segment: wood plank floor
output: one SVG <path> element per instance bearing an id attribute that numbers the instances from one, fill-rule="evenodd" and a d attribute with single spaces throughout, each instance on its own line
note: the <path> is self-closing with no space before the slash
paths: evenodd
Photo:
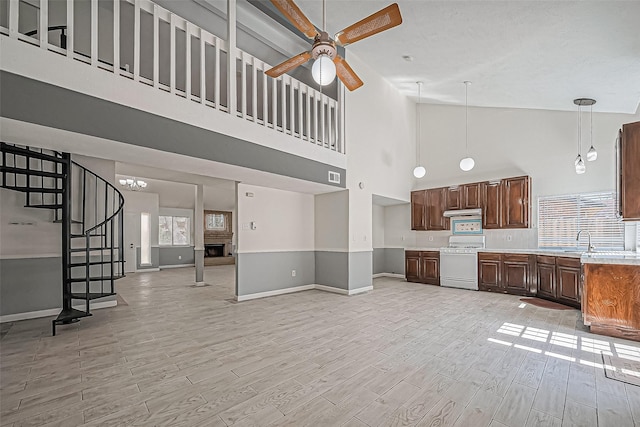
<path id="1" fill-rule="evenodd" d="M 133 274 L 118 282 L 118 291 L 128 305 L 94 311 L 94 316 L 59 329 L 58 336 L 50 337 L 50 318 L 3 324 L 0 346 L 1 425 L 6 426 L 229 426 L 513 426 L 640 426 L 640 388 L 605 377 L 600 352 L 605 350 L 615 356 L 640 359 L 640 343 L 590 334 L 580 325 L 578 311 L 557 311 L 521 304 L 518 297 L 407 283 L 398 279 L 376 278 L 372 292 L 350 297 L 316 290 L 238 303 L 233 299 L 234 265 L 205 268 L 206 287 L 193 287 L 194 269 L 188 268 Z"/>

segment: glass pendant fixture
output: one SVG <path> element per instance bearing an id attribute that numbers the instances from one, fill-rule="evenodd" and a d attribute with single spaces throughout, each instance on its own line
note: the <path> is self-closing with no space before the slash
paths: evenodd
<path id="1" fill-rule="evenodd" d="M 418 102 L 416 105 L 416 166 L 413 171 L 414 177 L 419 179 L 424 177 L 426 174 L 426 168 L 420 165 L 420 129 L 421 131 L 420 122 L 420 111 L 419 107 L 421 102 L 421 88 L 422 82 L 417 82 L 418 88 Z"/>
<path id="2" fill-rule="evenodd" d="M 466 157 L 461 160 L 459 166 L 461 170 L 466 172 L 472 170 L 475 164 L 475 162 L 473 158 L 469 156 L 468 151 L 468 86 L 472 83 L 469 81 L 464 81 L 465 87 L 465 149 Z"/>
<path id="3" fill-rule="evenodd" d="M 575 170 L 577 174 L 584 174 L 586 171 L 586 167 L 581 155 L 579 153 L 575 161 Z"/>
<path id="4" fill-rule="evenodd" d="M 590 138 L 591 146 L 586 155 L 587 162 L 588 161 L 595 161 L 597 158 L 597 152 L 593 145 L 593 123 L 592 119 L 593 115 L 593 105 L 597 101 L 593 100 L 593 103 L 590 104 Z"/>

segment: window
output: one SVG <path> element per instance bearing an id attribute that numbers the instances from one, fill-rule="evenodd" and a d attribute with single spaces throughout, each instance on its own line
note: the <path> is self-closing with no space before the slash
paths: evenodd
<path id="1" fill-rule="evenodd" d="M 143 212 L 141 215 L 140 229 L 141 231 L 141 254 L 140 265 L 151 265 L 151 252 L 150 229 L 150 214 Z"/>
<path id="2" fill-rule="evenodd" d="M 579 242 L 575 241 L 579 230 L 585 230 L 591 232 L 591 242 L 597 249 L 624 250 L 624 225 L 616 214 L 617 202 L 615 192 L 599 192 L 595 193 L 589 193 L 538 197 L 538 247 L 543 248 L 568 249 L 586 248 L 587 236 L 584 232 Z"/>
<path id="3" fill-rule="evenodd" d="M 190 217 L 168 216 L 159 216 L 159 245 L 173 245 L 177 246 L 190 244 Z"/>
<path id="4" fill-rule="evenodd" d="M 226 230 L 225 218 L 224 214 L 220 213 L 221 214 L 206 214 L 206 230 Z"/>

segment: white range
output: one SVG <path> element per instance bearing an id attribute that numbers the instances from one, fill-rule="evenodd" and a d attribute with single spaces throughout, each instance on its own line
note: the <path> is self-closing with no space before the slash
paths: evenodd
<path id="1" fill-rule="evenodd" d="M 481 235 L 453 235 L 449 237 L 449 246 L 440 249 L 440 282 L 441 286 L 474 290 L 478 290 L 477 257 L 477 252 L 485 247 L 485 236 Z"/>

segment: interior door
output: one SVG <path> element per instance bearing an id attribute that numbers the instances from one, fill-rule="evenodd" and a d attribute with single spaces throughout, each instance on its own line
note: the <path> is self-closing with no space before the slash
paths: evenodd
<path id="1" fill-rule="evenodd" d="M 134 272 L 136 271 L 137 263 L 137 258 L 136 249 L 139 245 L 140 235 L 140 215 L 137 213 L 130 213 L 125 213 L 124 230 L 125 252 L 125 273 Z"/>

